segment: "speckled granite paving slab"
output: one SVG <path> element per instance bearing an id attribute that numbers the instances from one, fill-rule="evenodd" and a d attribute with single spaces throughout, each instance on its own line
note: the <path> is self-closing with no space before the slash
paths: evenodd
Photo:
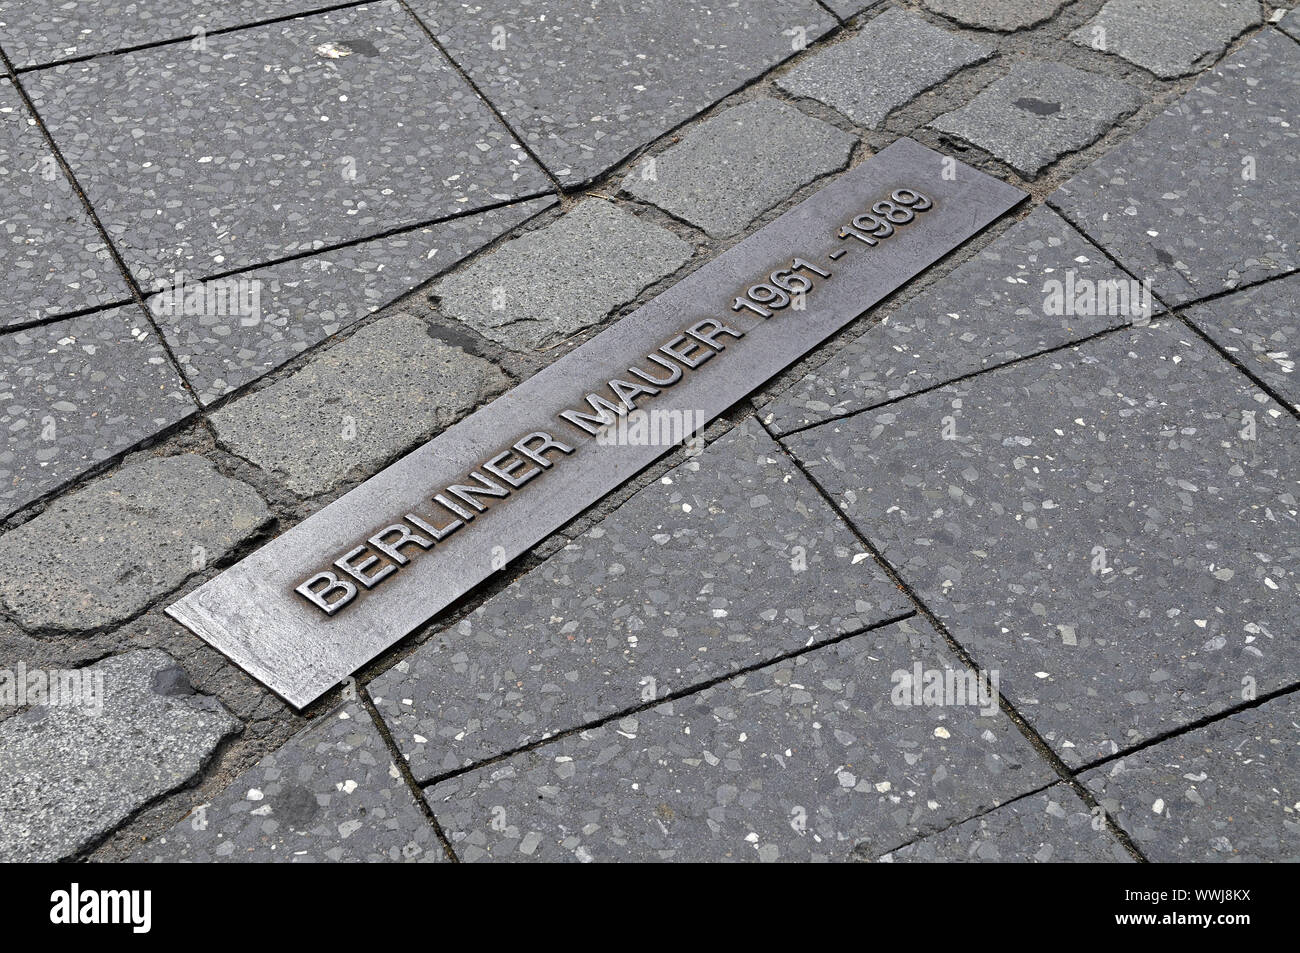
<path id="1" fill-rule="evenodd" d="M 846 19 L 877 5 L 884 0 L 823 0 L 823 5 L 829 8 L 839 17 Z"/>
<path id="2" fill-rule="evenodd" d="M 275 369 L 307 348 L 334 334 L 447 269 L 482 246 L 555 203 L 555 198 L 545 197 L 354 245 L 350 245 L 208 283 L 229 286 L 229 282 L 255 283 L 258 305 L 254 314 L 222 309 L 226 313 L 176 314 L 174 291 L 150 297 L 149 303 L 185 375 L 205 405 Z"/>
<path id="3" fill-rule="evenodd" d="M 1273 31 L 1263 31 L 1207 74 L 1178 102 L 1143 129 L 1058 190 L 1050 199 L 1093 239 L 1139 277 L 1152 277 L 1155 294 L 1168 303 L 1184 303 L 1300 267 L 1296 246 L 1300 228 L 1300 205 L 1295 184 L 1300 177 L 1300 45 Z"/>
<path id="4" fill-rule="evenodd" d="M 674 0 L 602 5 L 599 11 L 560 0 L 519 0 L 509 5 L 449 5 L 433 0 L 414 0 L 411 4 L 452 56 L 547 167 L 565 186 L 578 186 L 804 48 L 836 25 L 833 16 L 811 0 L 747 0 L 742 4 Z"/>
<path id="5" fill-rule="evenodd" d="M 164 862 L 439 862 L 448 859 L 432 827 L 403 780 L 368 712 L 358 703 L 348 703 L 317 720 L 240 777 L 210 803 L 194 803 L 188 815 L 164 835 L 149 842 L 132 856 L 133 861 Z"/>
<path id="6" fill-rule="evenodd" d="M 1296 373 L 1296 363 L 1300 358 L 1300 273 L 1250 289 L 1203 303 L 1187 310 L 1186 317 L 1295 408 L 1300 409 L 1300 377 Z"/>
<path id="7" fill-rule="evenodd" d="M 1143 750 L 1081 776 L 1083 781 L 1150 860 L 1171 862 L 1295 862 L 1300 859 L 1300 697 L 1294 693 Z"/>
<path id="8" fill-rule="evenodd" d="M 751 420 L 639 493 L 569 546 L 371 683 L 371 693 L 417 779 L 423 781 L 559 732 L 581 726 L 818 642 L 912 611 L 911 603 L 890 583 L 835 514 L 757 424 Z"/>
<path id="9" fill-rule="evenodd" d="M 1082 863 L 1133 863 L 1134 859 L 1107 827 L 1103 816 L 1093 813 L 1069 785 L 1056 784 L 1044 792 L 1020 799 L 889 852 L 878 858 L 881 862 Z M 855 851 L 855 859 L 871 860 L 860 851 Z"/>
<path id="10" fill-rule="evenodd" d="M 1146 296 L 1125 274 L 1051 210 L 1041 207 L 990 244 L 978 255 L 837 352 L 831 360 L 761 406 L 763 421 L 776 433 L 784 433 L 847 414 L 1094 334 L 1144 317 L 1140 307 Z M 1104 296 L 1099 305 L 1097 290 L 1105 281 Z"/>
<path id="11" fill-rule="evenodd" d="M 1296 422 L 1183 325 L 1172 324 L 1117 333 L 794 435 L 788 445 L 981 665 L 1001 672 L 1001 690 L 1071 765 L 1084 764 L 1241 703 L 1245 684 L 1264 692 L 1300 681 L 1300 645 L 1289 635 L 1298 604 L 1300 553 L 1296 497 L 1300 482 L 1300 443 Z"/>
<path id="12" fill-rule="evenodd" d="M 122 275 L 47 143 L 11 82 L 0 78 L 0 275 L 0 329 L 131 299 Z"/>
<path id="13" fill-rule="evenodd" d="M 0 335 L 0 430 L 6 434 L 0 453 L 0 516 L 13 512 L 98 464 L 125 451 L 193 414 L 197 408 L 144 316 L 134 304 Z"/>
<path id="14" fill-rule="evenodd" d="M 927 7 L 935 12 L 969 26 L 998 31 L 1014 31 L 1039 24 L 1051 17 L 1065 4 L 1066 0 L 921 0 Z"/>
<path id="15" fill-rule="evenodd" d="M 304 12 L 333 5 L 332 0 L 223 0 L 219 4 L 201 0 L 60 0 L 8 0 L 0 12 L 0 42 L 17 69 L 118 50 L 134 46 L 184 38 L 187 43 L 202 43 L 205 33 Z"/>
<path id="16" fill-rule="evenodd" d="M 182 269 L 192 278 L 236 271 L 287 256 L 544 192 L 549 182 L 407 13 L 394 2 L 382 2 L 211 37 L 202 51 L 180 43 L 63 66 L 23 76 L 35 104 L 136 277 L 147 286 Z"/>
<path id="17" fill-rule="evenodd" d="M 874 630 L 726 681 L 706 690 L 552 742 L 431 787 L 427 798 L 461 860 L 593 860 L 774 861 L 843 859 L 857 843 L 877 852 L 1050 782 L 1053 773 L 1003 714 L 981 715 L 978 707 L 904 706 L 893 704 L 894 672 L 959 666 L 924 622 L 911 620 Z"/>

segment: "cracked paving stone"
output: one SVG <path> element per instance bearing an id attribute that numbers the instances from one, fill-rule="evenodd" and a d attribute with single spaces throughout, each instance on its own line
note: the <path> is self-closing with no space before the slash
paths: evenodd
<path id="1" fill-rule="evenodd" d="M 10 80 L 0 79 L 0 232 L 0 272 L 6 277 L 0 295 L 0 328 L 128 300 L 132 296 L 113 258 Z"/>
<path id="2" fill-rule="evenodd" d="M 1100 828 L 1096 827 L 1098 820 L 1073 790 L 1065 784 L 1057 784 L 1042 793 L 1023 798 L 884 854 L 877 860 L 888 863 L 914 862 L 1053 863 L 1135 863 L 1133 859 L 1102 822 Z M 854 859 L 873 860 L 870 855 L 855 850 Z"/>
<path id="3" fill-rule="evenodd" d="M 83 669 L 59 673 L 60 693 L 75 686 L 84 692 L 71 703 L 49 704 L 26 699 L 32 707 L 0 722 L 0 774 L 13 782 L 0 786 L 0 861 L 49 862 L 65 859 L 92 846 L 137 810 L 186 783 L 202 769 L 221 741 L 242 726 L 214 697 L 194 693 L 184 669 L 159 650 L 141 650 L 115 656 Z M 14 688 L 0 679 L 0 698 Z"/>
<path id="4" fill-rule="evenodd" d="M 1181 304 L 1300 267 L 1295 238 L 1300 234 L 1300 209 L 1295 185 L 1300 173 L 1300 47 L 1291 39 L 1266 30 L 1205 75 L 1184 97 L 1140 131 L 1055 192 L 1050 200 L 1132 273 L 1152 280 L 1154 293 L 1168 304 Z"/>
<path id="5" fill-rule="evenodd" d="M 572 860 L 791 861 L 846 859 L 855 843 L 878 852 L 1049 783 L 1054 775 L 995 703 L 988 716 L 977 705 L 895 705 L 896 678 L 916 667 L 974 675 L 953 659 L 932 628 L 915 618 L 879 628 L 736 677 L 699 692 L 545 744 L 531 750 L 440 783 L 428 790 L 428 800 L 461 860 Z"/>
<path id="6" fill-rule="evenodd" d="M 1009 74 L 979 93 L 971 102 L 932 121 L 931 128 L 957 136 L 1006 162 L 1022 174 L 1031 177 L 1062 156 L 1090 145 L 1144 102 L 1136 90 L 1124 83 L 1055 63 L 1036 61 L 1016 63 Z"/>
<path id="7" fill-rule="evenodd" d="M 732 235 L 806 184 L 846 166 L 857 139 L 784 103 L 764 99 L 738 105 L 690 131 L 681 143 L 633 168 L 624 182 L 623 190 L 699 227 L 715 238 Z"/>
<path id="8" fill-rule="evenodd" d="M 554 197 L 515 204 L 421 229 L 345 247 L 207 283 L 186 283 L 149 299 L 150 306 L 183 372 L 205 405 L 279 367 L 295 355 L 342 330 L 456 263 L 497 237 L 555 203 Z M 241 307 L 192 308 L 207 313 L 187 314 L 188 306 L 176 306 L 177 290 L 184 296 L 194 286 L 225 293 Z"/>
<path id="9" fill-rule="evenodd" d="M 164 3 L 142 3 L 138 0 L 61 0 L 55 5 L 46 0 L 7 0 L 0 14 L 0 42 L 18 69 L 169 40 L 197 41 L 210 32 L 310 11 L 330 4 L 328 0 L 225 0 L 217 5 L 205 0 L 168 0 Z"/>
<path id="10" fill-rule="evenodd" d="M 814 99 L 844 114 L 857 124 L 873 128 L 879 127 L 890 113 L 955 74 L 964 67 L 986 59 L 993 54 L 993 46 L 936 27 L 914 14 L 893 8 L 876 17 L 847 40 L 811 54 L 775 80 L 778 87 L 792 95 Z"/>
<path id="11" fill-rule="evenodd" d="M 789 389 L 761 406 L 762 419 L 776 433 L 785 433 L 860 410 L 1095 334 L 1147 316 L 1140 309 L 1149 296 L 1055 213 L 1042 206 L 940 282 L 902 306 Z M 1098 308 L 1097 287 L 1104 288 L 1104 303 Z"/>
<path id="12" fill-rule="evenodd" d="M 1056 14 L 1068 0 L 921 0 L 930 10 L 968 26 L 1004 32 L 1011 32 L 1041 24 Z"/>
<path id="13" fill-rule="evenodd" d="M 1298 605 L 1300 448 L 1296 421 L 1188 329 L 1177 322 L 1122 331 L 794 435 L 785 442 L 973 657 L 1001 675 L 1001 691 L 1069 765 L 1085 764 L 1239 704 L 1243 676 L 1257 680 L 1260 694 L 1300 681 L 1300 644 L 1288 636 Z"/>
<path id="14" fill-rule="evenodd" d="M 196 406 L 144 316 L 134 305 L 11 332 L 0 337 L 0 429 L 6 436 L 0 455 L 0 516 L 10 514 L 96 466 L 183 421 L 196 412 Z"/>
<path id="15" fill-rule="evenodd" d="M 219 474 L 207 460 L 195 454 L 132 461 L 114 473 L 55 501 L 34 519 L 0 536 L 0 564 L 10 567 L 0 577 L 0 606 L 26 629 L 77 632 L 111 624 L 135 615 L 159 597 L 177 588 L 192 574 L 217 561 L 269 522 L 272 516 L 252 487 Z"/>
<path id="16" fill-rule="evenodd" d="M 360 704 L 348 703 L 313 723 L 242 775 L 210 803 L 196 804 L 183 820 L 131 856 L 133 862 L 442 862 L 447 858 L 431 824 L 409 790 L 367 711 Z"/>
<path id="17" fill-rule="evenodd" d="M 547 226 L 510 241 L 435 284 L 433 292 L 440 300 L 440 309 L 498 344 L 520 351 L 538 349 L 564 339 L 605 319 L 611 312 L 635 299 L 644 289 L 681 268 L 693 255 L 693 247 L 668 231 L 604 201 L 590 198 Z"/>
<path id="18" fill-rule="evenodd" d="M 136 278 L 151 289 L 155 280 L 170 281 L 178 270 L 195 279 L 247 269 L 277 259 L 551 190 L 550 182 L 400 5 L 387 1 L 208 37 L 202 51 L 182 42 L 23 74 L 31 98 Z"/>
<path id="19" fill-rule="evenodd" d="M 533 152 L 567 188 L 583 184 L 796 53 L 837 25 L 831 15 L 813 0 L 748 0 L 744 3 L 710 3 L 699 0 L 649 0 L 637 4 L 575 5 L 567 0 L 517 0 L 504 8 L 499 4 L 446 3 L 441 0 L 412 0 L 411 4 L 446 49 Z"/>
<path id="20" fill-rule="evenodd" d="M 222 407 L 210 417 L 221 445 L 250 462 L 281 477 L 292 491 L 306 498 L 331 489 L 349 476 L 370 476 L 401 451 L 455 422 L 483 401 L 508 387 L 510 381 L 489 362 L 430 336 L 430 328 L 417 317 L 400 313 L 381 318 L 334 346 L 291 375 Z"/>
<path id="21" fill-rule="evenodd" d="M 1109 0 L 1095 17 L 1070 34 L 1070 39 L 1080 45 L 1116 54 L 1164 79 L 1171 79 L 1191 74 L 1208 57 L 1221 55 L 1231 41 L 1248 28 L 1262 22 L 1260 3 L 1255 0 Z"/>
<path id="22" fill-rule="evenodd" d="M 1124 757 L 1080 776 L 1081 780 L 1151 861 L 1161 862 L 1300 862 L 1300 743 L 1300 696 L 1293 693 Z"/>
<path id="23" fill-rule="evenodd" d="M 1300 411 L 1300 380 L 1295 373 L 1296 363 L 1300 358 L 1300 273 L 1253 288 L 1197 305 L 1185 312 L 1185 317 L 1295 408 Z"/>
<path id="24" fill-rule="evenodd" d="M 761 428 L 750 421 L 638 493 L 605 520 L 370 684 L 371 695 L 420 781 L 570 729 L 910 611 L 912 605 L 893 587 L 843 524 Z"/>

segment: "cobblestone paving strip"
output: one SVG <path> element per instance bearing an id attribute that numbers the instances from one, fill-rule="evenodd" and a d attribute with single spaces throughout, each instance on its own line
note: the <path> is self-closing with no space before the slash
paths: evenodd
<path id="1" fill-rule="evenodd" d="M 211 803 L 194 804 L 185 818 L 132 856 L 132 861 L 149 862 L 440 862 L 448 860 L 433 827 L 407 787 L 367 710 L 360 704 L 348 703 L 320 718 L 237 779 Z"/>
<path id="2" fill-rule="evenodd" d="M 5 276 L 0 288 L 0 330 L 63 314 L 77 312 L 129 299 L 131 294 L 101 237 L 11 82 L 0 77 L 0 273 Z"/>
<path id="3" fill-rule="evenodd" d="M 52 503 L 40 515 L 0 537 L 0 608 L 28 630 L 79 632 L 121 621 L 137 613 L 228 552 L 269 522 L 271 515 L 251 487 L 217 473 L 206 459 L 192 453 L 177 456 L 133 461 L 112 474 Z"/>
<path id="4" fill-rule="evenodd" d="M 689 260 L 694 249 L 665 228 L 645 221 L 609 202 L 588 198 L 553 223 L 508 242 L 434 285 L 433 293 L 438 297 L 441 310 L 488 338 L 515 350 L 533 350 L 552 344 L 604 319 L 616 308 L 632 301 L 643 289 L 674 272 Z"/>
<path id="5" fill-rule="evenodd" d="M 1294 9 L 1287 12 L 1277 24 L 1279 29 L 1296 39 L 1300 41 L 1300 14 Z"/>
<path id="6" fill-rule="evenodd" d="M 1121 82 L 1056 63 L 1030 61 L 1015 64 L 1009 74 L 977 95 L 971 102 L 934 120 L 932 128 L 961 137 L 1003 161 L 1030 178 L 1060 157 L 1089 145 L 1143 103 L 1138 91 Z"/>
<path id="7" fill-rule="evenodd" d="M 301 253 L 550 191 L 550 182 L 400 6 L 388 1 L 210 37 L 202 50 L 175 44 L 23 74 L 22 83 L 138 281 L 148 289 L 182 271 L 195 278 L 236 271 Z"/>
<path id="8" fill-rule="evenodd" d="M 914 298 L 856 340 L 839 350 L 826 364 L 759 407 L 764 424 L 780 435 L 948 382 L 956 378 L 1075 341 L 1143 317 L 1140 308 L 1149 295 L 1051 210 L 1041 206 L 933 288 Z M 1100 308 L 1097 289 L 1103 288 Z"/>
<path id="9" fill-rule="evenodd" d="M 742 4 L 673 0 L 649 0 L 640 4 L 604 5 L 596 12 L 559 0 L 518 0 L 507 8 L 496 5 L 443 4 L 437 0 L 411 0 L 411 4 L 447 51 L 555 177 L 568 187 L 581 185 L 807 46 L 837 25 L 832 15 L 812 0 L 747 0 Z"/>
<path id="10" fill-rule="evenodd" d="M 116 656 L 86 668 L 40 675 L 83 694 L 46 695 L 44 702 L 25 696 L 30 708 L 0 722 L 0 774 L 7 782 L 0 786 L 0 862 L 65 860 L 110 831 L 142 805 L 182 785 L 199 772 L 222 740 L 241 727 L 216 698 L 195 694 L 183 669 L 162 651 L 144 650 Z M 13 691 L 12 670 L 0 671 L 0 698 Z"/>
<path id="11" fill-rule="evenodd" d="M 855 859 L 892 863 L 919 862 L 1040 863 L 1133 863 L 1134 859 L 1108 830 L 1102 817 L 1091 810 L 1067 784 L 1056 784 L 1043 793 L 1028 796 L 874 858 L 855 851 Z"/>
<path id="12" fill-rule="evenodd" d="M 1300 462 L 1297 422 L 1181 324 L 1172 323 L 1117 333 L 794 435 L 786 444 L 981 666 L 1002 672 L 1001 690 L 1069 765 L 1083 765 L 1236 706 L 1252 693 L 1276 690 L 1300 681 L 1300 648 L 1287 634 L 1297 607 L 1297 478 Z"/>
<path id="13" fill-rule="evenodd" d="M 878 128 L 891 112 L 965 67 L 988 58 L 995 51 L 991 45 L 935 27 L 914 14 L 895 8 L 881 13 L 845 41 L 812 54 L 775 80 L 778 87 L 791 95 L 813 99 L 841 112 L 857 124 Z"/>
<path id="14" fill-rule="evenodd" d="M 1081 779 L 1151 860 L 1167 862 L 1295 862 L 1300 860 L 1300 695 L 1292 693 L 1183 735 L 1162 742 L 1082 775 Z"/>
<path id="15" fill-rule="evenodd" d="M 507 388 L 510 381 L 491 363 L 430 337 L 430 328 L 417 317 L 400 313 L 383 317 L 330 349 L 293 374 L 217 410 L 210 418 L 221 445 L 265 470 L 281 475 L 290 489 L 305 497 L 331 489 L 348 476 L 369 473 L 422 437 L 449 425 L 487 398 Z"/>
<path id="16" fill-rule="evenodd" d="M 134 305 L 45 324 L 0 335 L 0 428 L 6 435 L 0 454 L 0 516 L 7 515 L 40 498 L 73 479 L 186 419 L 197 409 L 144 316 Z"/>
<path id="17" fill-rule="evenodd" d="M 766 434 L 753 422 L 737 428 L 639 493 L 566 548 L 370 684 L 371 693 L 418 782 L 505 753 L 559 732 L 582 726 L 799 649 L 912 611 L 910 602 L 890 584 L 848 530 Z"/>
<path id="18" fill-rule="evenodd" d="M 334 5 L 330 0 L 224 0 L 215 4 L 207 0 L 167 0 L 163 3 L 143 3 L 138 0 L 61 0 L 56 5 L 44 0 L 8 0 L 0 14 L 0 44 L 18 69 L 79 57 L 102 54 L 144 44 L 181 39 L 190 44 L 203 44 L 206 33 L 280 17 L 286 17 Z"/>
<path id="19" fill-rule="evenodd" d="M 320 253 L 199 285 L 207 300 L 209 289 L 228 290 L 227 298 L 255 299 L 254 308 L 189 306 L 195 283 L 177 284 L 148 302 L 187 379 L 205 405 L 277 368 L 302 351 L 344 329 L 362 317 L 387 304 L 556 202 L 555 198 L 542 198 Z"/>
<path id="20" fill-rule="evenodd" d="M 1048 783 L 1054 776 L 1003 713 L 982 714 L 979 708 L 894 704 L 898 672 L 910 673 L 917 664 L 938 672 L 958 665 L 928 625 L 914 619 L 870 631 L 729 680 L 698 693 L 537 747 L 502 763 L 491 764 L 429 788 L 428 800 L 461 860 L 580 860 L 775 861 L 844 859 L 856 845 L 877 852 Z"/>
<path id="21" fill-rule="evenodd" d="M 1296 375 L 1296 363 L 1300 358 L 1300 274 L 1296 274 L 1243 291 L 1200 304 L 1185 311 L 1185 317 L 1295 409 L 1300 410 L 1300 376 Z"/>
<path id="22" fill-rule="evenodd" d="M 1168 304 L 1181 304 L 1300 268 L 1296 244 L 1300 229 L 1300 205 L 1294 199 L 1294 184 L 1300 177 L 1300 46 L 1274 31 L 1263 31 L 1209 72 L 1181 99 L 1143 129 L 1058 190 L 1049 200 L 1132 273 L 1152 280 L 1156 295 Z"/>
<path id="23" fill-rule="evenodd" d="M 1262 20 L 1260 3 L 1256 0 L 1109 0 L 1095 17 L 1069 36 L 1074 42 L 1105 52 L 1112 52 L 1166 79 L 1180 77 L 1196 71 L 1196 66 L 1212 56 L 1221 55 L 1230 41 Z"/>
<path id="24" fill-rule="evenodd" d="M 735 234 L 807 183 L 846 166 L 856 142 L 854 137 L 778 101 L 762 99 L 737 105 L 695 127 L 678 145 L 634 167 L 623 181 L 623 190 L 699 227 L 715 238 Z"/>

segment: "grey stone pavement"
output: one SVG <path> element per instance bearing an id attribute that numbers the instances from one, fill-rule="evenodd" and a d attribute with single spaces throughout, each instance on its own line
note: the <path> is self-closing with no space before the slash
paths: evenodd
<path id="1" fill-rule="evenodd" d="M 386 862 L 627 860 L 1129 862 L 1300 860 L 1300 378 L 1300 12 L 1257 0 L 770 0 L 625 4 L 418 0 L 142 0 L 136 3 L 11 0 L 0 7 L 0 647 L 0 860 Z M 919 276 L 670 454 L 309 707 L 296 711 L 162 611 L 171 602 L 605 328 L 903 135 L 1026 190 L 1031 200 Z"/>

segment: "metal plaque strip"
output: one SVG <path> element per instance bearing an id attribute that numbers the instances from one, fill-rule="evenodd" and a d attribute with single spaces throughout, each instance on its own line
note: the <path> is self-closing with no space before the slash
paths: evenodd
<path id="1" fill-rule="evenodd" d="M 682 437 L 700 428 L 934 262 L 1024 200 L 1024 192 L 904 138 L 900 139 L 577 349 L 352 490 L 169 607 L 167 612 L 298 708 L 308 704 L 672 448 L 662 436 Z"/>

